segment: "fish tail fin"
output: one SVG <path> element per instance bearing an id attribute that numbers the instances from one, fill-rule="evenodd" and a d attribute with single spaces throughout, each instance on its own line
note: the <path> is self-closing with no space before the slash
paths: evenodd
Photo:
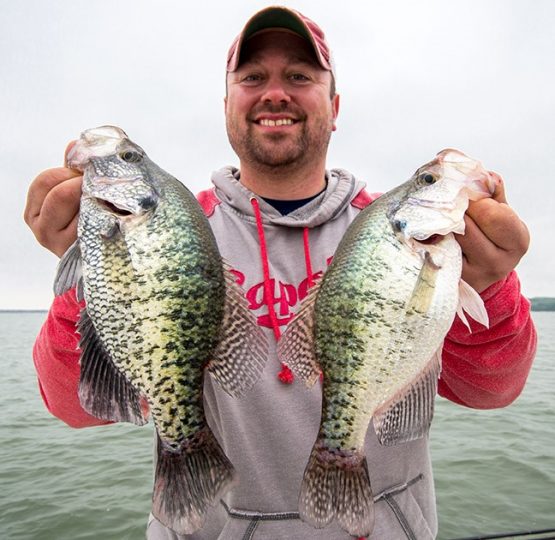
<path id="1" fill-rule="evenodd" d="M 192 534 L 203 526 L 209 506 L 215 504 L 232 486 L 235 480 L 235 471 L 209 427 L 205 427 L 183 443 L 178 449 L 171 448 L 158 437 L 156 466 L 152 513 L 163 524 L 179 534 Z"/>
<path id="2" fill-rule="evenodd" d="M 299 501 L 299 510 L 301 519 L 316 528 L 323 528 L 336 518 L 342 528 L 352 535 L 357 536 L 366 536 L 371 533 L 374 523 L 373 499 L 365 456 L 361 453 L 330 449 L 318 441 L 313 449 L 304 474 Z"/>

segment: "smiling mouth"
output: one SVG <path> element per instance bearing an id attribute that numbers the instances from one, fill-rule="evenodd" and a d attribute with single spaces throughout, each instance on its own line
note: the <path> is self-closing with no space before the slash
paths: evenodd
<path id="1" fill-rule="evenodd" d="M 290 118 L 284 118 L 275 120 L 271 119 L 264 118 L 259 120 L 255 121 L 256 124 L 266 127 L 272 127 L 289 126 L 298 122 Z"/>

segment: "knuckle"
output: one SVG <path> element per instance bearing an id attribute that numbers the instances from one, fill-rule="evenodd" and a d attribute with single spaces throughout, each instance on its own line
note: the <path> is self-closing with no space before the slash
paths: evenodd
<path id="1" fill-rule="evenodd" d="M 64 182 L 54 187 L 47 195 L 47 201 L 49 205 L 56 208 L 63 206 L 76 206 L 80 198 L 80 189 L 78 189 L 74 182 Z"/>
<path id="2" fill-rule="evenodd" d="M 79 176 L 73 169 L 62 167 L 53 168 L 47 169 L 38 174 L 33 183 L 30 189 L 37 188 L 49 188 L 51 189 L 61 184 L 62 185 L 66 181 Z"/>
<path id="3" fill-rule="evenodd" d="M 33 233 L 39 244 L 44 247 L 48 247 L 51 242 L 51 237 L 50 232 L 48 228 L 41 224 L 36 224 L 32 230 Z"/>
<path id="4" fill-rule="evenodd" d="M 492 199 L 485 199 L 484 204 L 480 206 L 480 219 L 488 222 L 493 225 L 503 222 L 506 216 L 505 215 L 504 208 L 500 208 L 500 204 Z"/>
<path id="5" fill-rule="evenodd" d="M 39 173 L 35 179 L 34 184 L 49 185 L 54 183 L 60 180 L 59 168 L 51 168 L 43 171 Z"/>
<path id="6" fill-rule="evenodd" d="M 75 193 L 67 185 L 61 184 L 54 189 L 51 194 L 52 203 L 58 205 L 58 204 L 65 205 L 74 201 L 75 199 Z"/>
<path id="7" fill-rule="evenodd" d="M 23 219 L 27 226 L 31 228 L 32 224 L 31 212 L 28 206 L 25 207 L 23 214 Z"/>

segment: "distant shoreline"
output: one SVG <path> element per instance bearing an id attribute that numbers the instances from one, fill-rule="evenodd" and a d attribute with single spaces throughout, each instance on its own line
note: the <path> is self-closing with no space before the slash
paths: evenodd
<path id="1" fill-rule="evenodd" d="M 555 311 L 555 298 L 549 297 L 535 297 L 529 299 L 531 303 L 531 307 L 532 311 Z"/>

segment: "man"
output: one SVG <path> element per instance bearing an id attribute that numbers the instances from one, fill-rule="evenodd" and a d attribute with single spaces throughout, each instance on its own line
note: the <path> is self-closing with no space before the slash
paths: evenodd
<path id="1" fill-rule="evenodd" d="M 325 171 L 326 152 L 339 110 L 339 97 L 335 92 L 335 77 L 329 49 L 321 28 L 298 12 L 285 8 L 268 8 L 252 16 L 230 49 L 227 66 L 225 109 L 229 140 L 240 160 L 240 168 L 226 167 L 213 176 L 214 188 L 198 195 L 215 233 L 222 256 L 230 262 L 260 325 L 271 335 L 268 363 L 261 380 L 245 398 L 233 401 L 207 377 L 205 383 L 205 408 L 209 423 L 238 472 L 240 481 L 210 513 L 204 528 L 188 538 L 211 539 L 343 539 L 352 538 L 335 523 L 319 531 L 298 519 L 297 501 L 304 468 L 320 422 L 321 388 L 305 389 L 277 359 L 274 345 L 313 281 L 324 272 L 348 224 L 372 199 L 360 183 L 344 170 Z M 536 338 L 527 302 L 519 293 L 519 282 L 513 270 L 530 242 L 526 228 L 506 203 L 501 179 L 492 198 L 470 204 L 466 218 L 467 234 L 459 238 L 464 254 L 463 278 L 483 296 L 491 323 L 490 330 L 478 328 L 471 335 L 457 319 L 445 341 L 439 393 L 454 402 L 477 408 L 503 407 L 513 401 L 523 388 L 535 351 Z M 427 438 L 392 447 L 380 446 L 371 427 L 366 437 L 366 451 L 375 504 L 376 520 L 371 539 L 435 538 L 437 527 L 433 482 Z M 35 346 L 34 356 L 42 394 L 49 411 L 76 428 L 103 423 L 81 410 L 76 393 L 79 371 L 74 326 L 80 309 L 71 293 L 56 299 Z M 42 172 L 30 187 L 25 218 L 40 242 L 60 257 L 75 238 L 81 179 L 76 171 L 61 167 Z M 147 535 L 150 539 L 179 538 L 151 517 Z"/>

